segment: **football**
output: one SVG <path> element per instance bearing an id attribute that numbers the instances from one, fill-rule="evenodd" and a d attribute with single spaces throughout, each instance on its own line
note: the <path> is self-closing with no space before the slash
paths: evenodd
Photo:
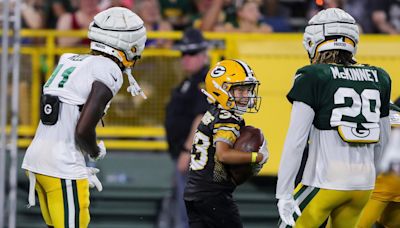
<path id="1" fill-rule="evenodd" d="M 263 142 L 264 138 L 261 130 L 250 125 L 248 126 L 241 127 L 240 132 L 240 137 L 236 141 L 234 145 L 234 149 L 250 153 L 258 151 Z M 245 164 L 241 165 L 230 165 L 228 169 L 233 179 L 238 186 L 243 183 L 253 175 L 252 168 L 252 164 Z"/>

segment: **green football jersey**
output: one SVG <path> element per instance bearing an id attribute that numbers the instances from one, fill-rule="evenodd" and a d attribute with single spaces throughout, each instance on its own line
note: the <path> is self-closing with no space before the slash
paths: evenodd
<path id="1" fill-rule="evenodd" d="M 373 129 L 379 129 L 379 119 L 389 115 L 389 107 L 391 87 L 391 80 L 388 74 L 382 69 L 377 67 L 365 65 L 355 65 L 347 66 L 332 64 L 314 64 L 303 67 L 296 72 L 293 86 L 287 96 L 290 102 L 297 101 L 305 103 L 313 109 L 315 113 L 313 125 L 320 130 L 329 130 L 339 128 L 342 126 L 349 128 L 353 133 L 362 135 L 364 130 Z M 379 137 L 379 131 L 376 137 Z"/>

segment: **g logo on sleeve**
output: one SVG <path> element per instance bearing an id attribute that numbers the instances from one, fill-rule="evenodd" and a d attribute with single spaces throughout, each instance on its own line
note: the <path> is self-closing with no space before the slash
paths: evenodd
<path id="1" fill-rule="evenodd" d="M 214 78 L 220 77 L 221 76 L 225 74 L 226 70 L 227 69 L 223 66 L 216 66 L 211 72 L 210 76 Z"/>

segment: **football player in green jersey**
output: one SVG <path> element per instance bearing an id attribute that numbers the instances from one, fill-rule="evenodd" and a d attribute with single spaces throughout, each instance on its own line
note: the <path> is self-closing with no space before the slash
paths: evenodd
<path id="1" fill-rule="evenodd" d="M 257 96 L 259 83 L 250 67 L 241 60 L 223 60 L 210 69 L 205 80 L 206 88 L 205 93 L 212 104 L 203 117 L 195 134 L 191 151 L 190 169 L 184 195 L 190 228 L 239 228 L 243 227 L 239 214 L 237 206 L 232 198 L 232 193 L 237 186 L 231 177 L 226 165 L 233 164 L 254 164 L 254 172 L 258 172 L 269 157 L 265 139 L 259 150 L 249 153 L 233 149 L 233 145 L 240 133 L 240 127 L 245 125 L 242 115 L 246 112 L 257 112 L 261 98 Z"/>
<path id="2" fill-rule="evenodd" d="M 354 18 L 341 9 L 332 8 L 321 11 L 310 20 L 304 34 L 303 44 L 308 53 L 311 64 L 300 69 L 296 72 L 293 86 L 287 96 L 292 105 L 291 118 L 279 168 L 276 195 L 281 222 L 280 227 L 292 226 L 312 228 L 321 226 L 329 217 L 332 227 L 339 228 L 355 227 L 362 211 L 369 198 L 375 183 L 377 163 L 383 150 L 387 143 L 390 131 L 389 110 L 391 83 L 389 75 L 381 68 L 356 63 L 354 57 L 359 39 L 359 31 Z M 294 181 L 301 162 L 302 154 L 307 142 L 309 142 L 309 153 L 301 183 L 294 191 Z"/>

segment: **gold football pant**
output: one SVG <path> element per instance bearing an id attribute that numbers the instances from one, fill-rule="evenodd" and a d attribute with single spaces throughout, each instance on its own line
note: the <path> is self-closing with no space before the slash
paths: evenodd
<path id="1" fill-rule="evenodd" d="M 373 192 L 371 197 L 366 206 L 363 210 L 362 215 L 360 221 L 358 225 L 359 228 L 370 228 L 376 222 L 388 228 L 396 227 L 400 227 L 400 176 L 394 173 L 385 173 L 380 175 L 379 175 L 376 181 L 375 188 Z"/>
<path id="2" fill-rule="evenodd" d="M 360 228 L 371 228 L 375 222 L 379 222 L 382 225 L 387 228 L 393 228 L 400 227 L 400 202 L 392 202 L 386 201 L 386 202 L 374 199 L 370 199 L 367 204 L 363 211 L 360 221 L 357 227 Z"/>
<path id="3" fill-rule="evenodd" d="M 333 228 L 350 228 L 355 227 L 359 219 L 362 210 L 368 201 L 372 190 L 358 190 L 346 191 L 322 189 L 300 184 L 296 189 L 294 197 L 299 206 L 302 214 L 299 218 L 296 214 L 294 217 L 296 219 L 295 228 L 319 228 L 329 217 L 329 226 Z M 282 223 L 279 227 L 288 227 Z"/>
<path id="4" fill-rule="evenodd" d="M 37 174 L 35 174 L 36 180 L 35 188 L 38 194 L 39 201 L 42 215 L 47 225 L 57 228 L 87 228 L 90 220 L 89 209 L 89 184 L 87 179 L 73 180 L 63 179 Z"/>

